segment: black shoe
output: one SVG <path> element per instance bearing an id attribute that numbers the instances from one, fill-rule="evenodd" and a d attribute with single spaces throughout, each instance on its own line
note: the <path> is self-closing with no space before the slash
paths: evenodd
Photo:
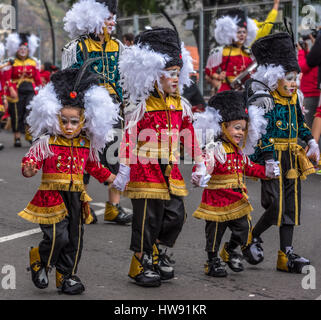
<path id="1" fill-rule="evenodd" d="M 14 147 L 21 147 L 22 146 L 21 141 L 20 137 L 19 139 L 18 137 L 16 140 L 15 138 Z"/>
<path id="2" fill-rule="evenodd" d="M 163 249 L 160 249 L 158 245 L 154 245 L 157 247 L 155 249 L 154 247 L 155 254 L 153 251 L 153 261 L 154 269 L 160 276 L 162 281 L 163 280 L 169 280 L 173 278 L 174 278 L 174 270 L 173 266 L 175 263 L 167 253 L 167 248 Z"/>
<path id="3" fill-rule="evenodd" d="M 106 202 L 105 212 L 104 217 L 104 221 L 109 222 L 111 222 L 123 225 L 127 224 L 131 222 L 132 222 L 133 213 L 128 213 L 118 204 L 114 205 L 108 202 Z"/>
<path id="4" fill-rule="evenodd" d="M 298 255 L 293 252 L 293 247 L 287 247 L 286 249 L 286 253 L 282 252 L 284 251 L 279 250 L 278 254 L 277 269 L 277 270 L 292 273 L 302 273 L 303 267 L 310 265 L 310 261 L 307 259 Z"/>
<path id="5" fill-rule="evenodd" d="M 149 254 L 144 253 L 142 259 L 143 260 L 138 259 L 135 254 L 133 255 L 129 273 L 128 275 L 130 278 L 134 279 L 136 284 L 140 286 L 147 287 L 157 287 L 161 285 L 161 280 L 160 275 L 156 272 L 154 270 L 153 266 L 152 255 L 147 255 Z"/>
<path id="6" fill-rule="evenodd" d="M 1 142 L 0 145 L 0 150 L 4 149 L 4 146 Z"/>
<path id="7" fill-rule="evenodd" d="M 221 251 L 220 254 L 221 257 L 224 262 L 227 263 L 231 270 L 235 272 L 240 272 L 244 270 L 243 264 L 242 263 L 242 259 L 243 257 L 235 251 L 233 250 L 228 249 L 228 243 L 225 243 L 224 246 Z"/>
<path id="8" fill-rule="evenodd" d="M 70 295 L 76 295 L 80 294 L 85 291 L 85 288 L 78 276 L 72 275 L 65 275 L 64 274 L 61 288 L 61 292 Z"/>
<path id="9" fill-rule="evenodd" d="M 126 213 L 122 207 L 118 204 L 116 206 L 119 212 L 119 213 L 115 219 L 114 222 L 118 223 L 119 224 L 124 224 L 131 223 L 132 221 L 133 213 Z"/>
<path id="10" fill-rule="evenodd" d="M 45 267 L 41 261 L 39 253 L 39 249 L 38 247 L 34 248 L 32 246 L 29 252 L 30 265 L 31 266 L 26 269 L 31 272 L 32 281 L 36 287 L 40 289 L 44 289 L 47 288 L 49 283 L 48 276 L 47 268 Z"/>
<path id="11" fill-rule="evenodd" d="M 92 215 L 93 221 L 89 224 L 96 224 L 98 221 L 97 215 L 96 215 L 94 210 L 91 208 L 90 209 L 90 214 Z"/>
<path id="12" fill-rule="evenodd" d="M 264 253 L 263 248 L 261 244 L 263 243 L 262 239 L 259 237 L 255 237 L 251 240 L 253 241 L 243 249 L 242 248 L 242 253 L 244 258 L 249 264 L 254 265 L 261 263 L 264 259 Z"/>
<path id="13" fill-rule="evenodd" d="M 224 262 L 222 263 L 220 259 L 221 258 L 216 257 L 207 261 L 205 265 L 204 264 L 205 273 L 206 275 L 214 277 L 227 277 L 227 275 L 226 266 Z"/>

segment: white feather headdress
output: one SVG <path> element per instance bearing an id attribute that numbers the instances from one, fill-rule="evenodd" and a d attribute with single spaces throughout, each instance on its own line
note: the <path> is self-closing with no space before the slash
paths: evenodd
<path id="1" fill-rule="evenodd" d="M 3 43 L 0 43 L 0 60 L 4 57 L 5 53 L 5 47 Z"/>
<path id="2" fill-rule="evenodd" d="M 69 33 L 70 38 L 74 38 L 83 35 L 87 34 L 94 33 L 98 34 L 103 33 L 103 28 L 105 25 L 105 20 L 109 18 L 112 14 L 104 3 L 100 3 L 94 0 L 80 0 L 79 2 L 75 3 L 72 7 L 66 14 L 63 20 L 64 22 L 64 30 Z"/>
<path id="3" fill-rule="evenodd" d="M 237 24 L 239 20 L 238 17 L 224 16 L 216 20 L 216 25 L 214 31 L 214 35 L 217 42 L 220 46 L 231 45 L 235 41 L 237 41 L 237 34 L 238 26 Z M 246 22 L 247 20 L 247 37 L 244 45 L 248 47 L 255 40 L 258 29 L 253 19 L 247 17 Z"/>
<path id="4" fill-rule="evenodd" d="M 101 152 L 107 143 L 113 139 L 114 132 L 112 128 L 119 120 L 119 104 L 115 104 L 107 91 L 100 86 L 94 85 L 86 91 L 84 100 L 85 114 L 85 124 L 83 128 L 87 136 L 91 143 L 91 151 L 90 155 L 91 159 L 98 160 L 98 152 Z M 30 132 L 35 140 L 45 134 L 58 136 L 62 133 L 59 124 L 58 116 L 63 106 L 55 91 L 54 85 L 50 82 L 39 91 L 38 95 L 34 96 L 27 108 L 31 111 L 27 118 L 27 122 L 30 127 Z"/>
<path id="5" fill-rule="evenodd" d="M 6 39 L 6 49 L 9 57 L 14 56 L 18 50 L 22 40 L 21 39 L 18 33 L 11 33 Z M 29 52 L 29 56 L 33 57 L 36 51 L 39 46 L 40 40 L 36 35 L 32 34 L 27 37 Z"/>
<path id="6" fill-rule="evenodd" d="M 171 60 L 169 56 L 153 50 L 147 45 L 138 44 L 130 47 L 125 47 L 119 61 L 120 84 L 125 92 L 124 97 L 128 101 L 129 107 L 125 109 L 126 117 L 126 121 L 129 127 L 134 126 L 143 116 L 146 110 L 146 101 L 150 95 L 155 89 L 155 83 L 161 92 L 163 91 L 160 81 L 160 78 L 167 75 L 168 73 L 165 69 L 167 62 Z M 179 89 L 182 92 L 184 86 L 190 86 L 192 82 L 190 75 L 193 71 L 192 59 L 189 52 L 182 42 L 181 46 L 183 66 L 180 73 L 179 82 Z"/>

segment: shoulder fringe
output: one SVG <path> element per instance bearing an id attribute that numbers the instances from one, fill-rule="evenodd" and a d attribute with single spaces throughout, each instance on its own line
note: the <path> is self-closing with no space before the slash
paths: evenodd
<path id="1" fill-rule="evenodd" d="M 77 50 L 78 38 L 70 42 L 63 48 L 62 55 L 62 69 L 65 69 L 72 66 L 73 64 L 77 63 Z"/>
<path id="2" fill-rule="evenodd" d="M 209 69 L 219 66 L 222 62 L 223 54 L 223 46 L 222 46 L 212 49 L 212 51 L 210 53 L 207 63 L 206 67 Z"/>
<path id="3" fill-rule="evenodd" d="M 33 144 L 26 155 L 26 156 L 35 158 L 37 162 L 38 161 L 42 161 L 46 159 L 53 156 L 54 154 L 50 148 L 49 143 L 50 135 L 44 135 L 38 138 Z"/>

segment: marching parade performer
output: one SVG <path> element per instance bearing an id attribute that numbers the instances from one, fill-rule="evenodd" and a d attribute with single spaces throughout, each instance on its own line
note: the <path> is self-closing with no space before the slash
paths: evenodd
<path id="1" fill-rule="evenodd" d="M 223 91 L 233 89 L 239 89 L 240 83 L 234 83 L 233 80 L 252 64 L 252 59 L 250 56 L 250 48 L 254 40 L 269 34 L 278 15 L 279 0 L 274 0 L 274 4 L 272 9 L 268 14 L 264 22 L 261 22 L 255 19 L 249 19 L 242 10 L 229 10 L 226 14 L 216 20 L 216 26 L 214 30 L 214 34 L 217 44 L 221 47 L 217 47 L 212 50 L 209 56 L 205 70 L 207 80 L 213 85 L 215 90 Z M 248 76 L 241 80 L 244 83 Z"/>
<path id="2" fill-rule="evenodd" d="M 33 57 L 39 45 L 39 38 L 33 34 L 23 33 L 11 33 L 6 39 L 6 43 L 7 55 L 12 62 L 4 73 L 5 86 L 5 90 L 9 104 L 9 112 L 11 119 L 11 125 L 14 135 L 14 147 L 21 147 L 21 134 L 25 134 L 25 139 L 31 143 L 32 139 L 26 127 L 25 121 L 27 114 L 27 107 L 31 100 L 38 91 L 42 83 L 40 76 L 40 66 L 38 61 Z"/>
<path id="3" fill-rule="evenodd" d="M 206 163 L 207 171 L 211 173 L 211 178 L 203 193 L 201 203 L 192 216 L 206 221 L 205 231 L 206 239 L 206 251 L 208 255 L 208 259 L 205 265 L 205 274 L 214 277 L 227 277 L 227 272 L 218 255 L 221 241 L 227 228 L 231 230 L 231 236 L 229 241 L 225 243 L 220 253 L 221 257 L 235 273 L 243 271 L 242 256 L 236 252 L 237 247 L 245 248 L 249 241 L 251 232 L 251 218 L 250 214 L 253 209 L 248 199 L 247 191 L 245 183 L 245 176 L 257 177 L 263 179 L 274 178 L 279 174 L 278 161 L 271 161 L 264 166 L 251 162 L 247 155 L 252 153 L 258 140 L 265 131 L 267 120 L 263 117 L 264 113 L 260 108 L 250 105 L 247 110 L 244 92 L 234 91 L 224 91 L 217 94 L 210 99 L 206 111 L 195 116 L 194 126 L 196 130 L 201 129 L 206 140 Z"/>
<path id="4" fill-rule="evenodd" d="M 26 177 L 33 177 L 42 167 L 42 177 L 39 189 L 34 197 L 24 210 L 18 215 L 28 221 L 39 224 L 43 234 L 43 239 L 38 246 L 30 249 L 30 267 L 33 283 L 38 288 L 43 289 L 48 287 L 48 272 L 52 267 L 56 267 L 56 286 L 62 292 L 68 294 L 80 294 L 86 289 L 76 274 L 83 247 L 84 223 L 91 223 L 88 201 L 92 201 L 86 192 L 83 182 L 83 175 L 85 170 L 101 183 L 111 183 L 115 177 L 109 170 L 100 164 L 98 154 L 113 137 L 112 127 L 118 120 L 119 105 L 114 103 L 107 91 L 100 87 L 96 76 L 85 70 L 88 63 L 79 70 L 75 69 L 66 69 L 53 74 L 50 81 L 30 103 L 31 112 L 27 119 L 32 135 L 36 139 L 28 152 L 22 161 L 22 174 Z"/>
<path id="5" fill-rule="evenodd" d="M 122 102 L 122 89 L 119 82 L 120 78 L 119 74 L 118 65 L 120 54 L 122 50 L 122 43 L 111 35 L 116 26 L 117 0 L 80 0 L 73 5 L 64 18 L 64 28 L 73 40 L 64 47 L 62 58 L 62 68 L 70 67 L 79 69 L 87 59 L 94 58 L 99 58 L 90 66 L 90 70 L 95 73 L 100 77 L 100 85 L 108 90 L 115 101 Z M 132 214 L 125 211 L 120 205 L 120 193 L 112 187 L 109 191 L 109 197 L 105 207 L 105 211 L 104 220 L 115 223 L 124 224 L 131 222 Z M 121 119 L 115 126 L 118 130 L 118 133 L 114 140 L 108 144 L 100 155 L 101 163 L 109 169 L 112 173 L 117 174 L 119 168 L 118 153 L 118 148 L 115 148 L 114 154 L 107 157 L 108 148 L 117 145 L 117 139 L 121 139 Z M 85 185 L 89 185 L 89 175 L 85 174 Z M 94 216 L 93 210 L 91 209 Z"/>
<path id="6" fill-rule="evenodd" d="M 316 172 L 309 158 L 318 163 L 320 154 L 319 148 L 304 120 L 304 117 L 301 110 L 302 102 L 297 90 L 297 86 L 300 70 L 293 40 L 288 33 L 278 33 L 258 39 L 251 48 L 258 63 L 257 72 L 252 76 L 253 81 L 250 85 L 254 95 L 250 96 L 249 101 L 260 106 L 264 111 L 264 116 L 268 121 L 266 132 L 259 141 L 254 154 L 250 157 L 254 162 L 262 163 L 277 159 L 280 163 L 280 175 L 278 180 L 262 180 L 261 197 L 261 202 L 265 211 L 255 226 L 252 232 L 252 241 L 245 251 L 245 256 L 249 263 L 256 264 L 264 259 L 261 235 L 273 225 L 279 226 L 280 246 L 277 262 L 277 270 L 294 273 L 301 273 L 303 266 L 310 264 L 309 260 L 294 253 L 292 244 L 293 238 L 294 226 L 300 225 L 301 207 L 301 187 L 300 180 L 305 179 L 307 175 Z M 298 143 L 298 137 L 307 143 L 307 154 Z"/>
<path id="7" fill-rule="evenodd" d="M 130 247 L 133 252 L 129 273 L 129 277 L 135 280 L 136 284 L 143 286 L 159 286 L 162 280 L 168 280 L 174 278 L 174 270 L 167 253 L 167 247 L 173 247 L 182 229 L 186 216 L 183 198 L 188 192 L 177 164 L 179 157 L 180 134 L 184 133 L 184 144 L 186 152 L 195 159 L 198 168 L 194 174 L 195 183 L 201 185 L 206 183 L 204 177 L 206 172 L 202 154 L 194 135 L 191 108 L 180 95 L 182 88 L 191 84 L 190 75 L 193 69 L 192 59 L 179 38 L 177 31 L 169 28 L 154 28 L 143 32 L 136 37 L 134 45 L 125 49 L 120 59 L 119 68 L 121 75 L 122 86 L 127 95 L 128 104 L 125 109 L 126 131 L 120 150 L 120 170 L 113 184 L 119 190 L 123 191 L 128 183 L 125 193 L 132 201 L 133 211 L 132 233 Z"/>
<path id="8" fill-rule="evenodd" d="M 6 96 L 4 92 L 4 87 L 3 68 L 5 67 L 5 63 L 2 60 L 5 54 L 5 47 L 3 43 L 0 43 L 0 120 L 1 120 L 8 106 Z M 0 142 L 0 149 L 1 151 L 4 147 L 3 143 Z M 1 127 L 0 129 L 1 131 Z"/>

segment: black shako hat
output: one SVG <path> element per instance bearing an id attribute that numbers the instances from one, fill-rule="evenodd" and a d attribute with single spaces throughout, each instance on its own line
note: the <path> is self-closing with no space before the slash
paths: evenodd
<path id="1" fill-rule="evenodd" d="M 248 114 L 245 108 L 246 106 L 246 101 L 245 97 L 244 92 L 240 91 L 235 91 L 229 90 L 227 91 L 220 92 L 215 95 L 211 97 L 208 103 L 209 107 L 211 107 L 219 111 L 220 115 L 221 115 L 222 119 L 221 123 L 226 122 L 237 120 L 244 120 L 248 121 L 249 119 Z"/>
<path id="2" fill-rule="evenodd" d="M 30 33 L 19 33 L 20 43 L 19 45 L 22 46 L 20 45 L 24 45 L 28 46 L 28 37 L 30 37 Z"/>
<path id="3" fill-rule="evenodd" d="M 284 68 L 285 72 L 297 71 L 299 74 L 301 71 L 298 62 L 297 57 L 296 50 L 292 39 L 288 33 L 284 32 L 269 35 L 261 38 L 255 41 L 252 46 L 252 52 L 256 59 L 258 65 L 273 65 L 277 66 L 280 65 Z"/>
<path id="4" fill-rule="evenodd" d="M 247 17 L 246 12 L 240 9 L 229 9 L 229 10 L 222 12 L 222 16 L 231 16 L 229 17 L 235 18 L 236 17 L 238 21 L 237 20 L 237 25 L 238 27 L 242 27 L 247 28 Z"/>
<path id="5" fill-rule="evenodd" d="M 182 68 L 183 64 L 181 46 L 181 42 L 178 34 L 175 30 L 168 28 L 156 28 L 144 31 L 135 37 L 134 43 L 140 45 L 138 44 L 147 45 L 153 50 L 162 54 L 166 54 L 171 58 L 170 61 L 167 61 L 165 68 L 168 68 L 174 66 L 178 66 Z"/>
<path id="6" fill-rule="evenodd" d="M 106 5 L 107 6 L 109 11 L 113 14 L 117 14 L 118 2 L 117 0 L 96 0 L 96 2 L 102 3 Z"/>
<path id="7" fill-rule="evenodd" d="M 99 85 L 99 79 L 95 74 L 91 72 L 85 67 L 81 69 L 76 69 L 70 68 L 59 71 L 51 75 L 51 81 L 54 87 L 56 93 L 63 106 L 70 106 L 84 108 L 84 101 L 85 93 L 91 86 L 95 85 Z"/>

